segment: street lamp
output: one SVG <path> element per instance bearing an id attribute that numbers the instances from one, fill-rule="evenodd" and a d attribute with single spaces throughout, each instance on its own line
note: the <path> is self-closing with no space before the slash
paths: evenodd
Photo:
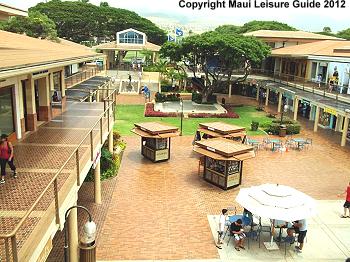
<path id="1" fill-rule="evenodd" d="M 180 136 L 182 136 L 183 124 L 183 98 L 180 98 L 181 112 L 181 116 L 180 120 L 181 118 L 180 125 Z"/>
<path id="2" fill-rule="evenodd" d="M 76 205 L 71 207 L 66 211 L 65 216 L 65 220 L 66 222 L 70 211 L 74 208 L 81 209 L 87 212 L 89 217 L 89 221 L 85 223 L 83 227 L 83 231 L 82 240 L 81 242 L 88 246 L 92 246 L 94 243 L 96 235 L 96 225 L 92 218 L 91 214 L 87 208 L 83 206 Z M 64 241 L 65 239 L 64 248 L 64 260 L 65 262 L 69 262 L 68 243 L 68 231 L 67 226 L 65 226 L 65 230 Z"/>

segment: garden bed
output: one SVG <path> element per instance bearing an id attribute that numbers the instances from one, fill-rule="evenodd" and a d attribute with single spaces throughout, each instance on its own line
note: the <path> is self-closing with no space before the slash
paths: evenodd
<path id="1" fill-rule="evenodd" d="M 233 107 L 227 106 L 222 106 L 226 109 L 226 113 L 189 113 L 186 115 L 190 118 L 239 118 L 239 115 L 237 114 L 233 111 Z M 181 112 L 169 112 L 155 111 L 154 108 L 154 104 L 152 103 L 148 103 L 145 105 L 145 109 L 144 116 L 147 117 L 179 117 L 181 116 Z"/>

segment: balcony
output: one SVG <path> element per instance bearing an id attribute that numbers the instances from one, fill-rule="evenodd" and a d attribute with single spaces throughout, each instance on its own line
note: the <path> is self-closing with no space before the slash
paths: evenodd
<path id="1" fill-rule="evenodd" d="M 99 67 L 90 68 L 86 67 L 88 68 L 83 68 L 83 71 L 77 73 L 73 75 L 66 78 L 65 79 L 65 87 L 68 88 L 69 88 L 77 84 L 98 74 L 102 71 Z"/>
<path id="2" fill-rule="evenodd" d="M 76 203 L 77 193 L 97 155 L 108 136 L 113 128 L 116 93 L 114 89 L 102 102 L 87 103 L 69 102 L 66 111 L 41 127 L 24 139 L 15 145 L 15 163 L 19 172 L 17 180 L 7 176 L 5 184 L 1 186 L 0 195 L 0 261 L 35 261 L 46 257 L 46 252 L 50 252 L 50 244 L 55 233 L 64 226 L 64 212 L 72 205 Z"/>

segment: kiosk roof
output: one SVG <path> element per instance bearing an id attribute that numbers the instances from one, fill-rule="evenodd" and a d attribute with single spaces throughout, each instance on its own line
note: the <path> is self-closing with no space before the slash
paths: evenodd
<path id="1" fill-rule="evenodd" d="M 243 127 L 238 126 L 225 123 L 221 122 L 210 122 L 208 123 L 199 123 L 199 126 L 202 128 L 223 134 L 228 134 L 232 133 L 245 131 L 245 128 Z"/>
<path id="2" fill-rule="evenodd" d="M 247 145 L 227 139 L 223 138 L 214 138 L 210 139 L 205 139 L 200 141 L 196 141 L 195 144 L 199 147 L 208 151 L 221 155 L 225 157 L 231 157 L 253 151 L 253 147 L 248 145 Z"/>
<path id="3" fill-rule="evenodd" d="M 146 122 L 142 123 L 134 123 L 135 127 L 136 127 L 141 130 L 152 135 L 156 135 L 168 133 L 174 133 L 178 131 L 178 128 L 173 126 L 166 125 L 156 122 Z"/>

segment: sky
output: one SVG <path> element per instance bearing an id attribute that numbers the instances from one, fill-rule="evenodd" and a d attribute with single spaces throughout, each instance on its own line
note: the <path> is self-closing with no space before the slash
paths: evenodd
<path id="1" fill-rule="evenodd" d="M 259 8 L 239 9 L 232 9 L 228 8 L 213 10 L 208 9 L 202 10 L 196 10 L 181 8 L 179 6 L 179 0 L 103 0 L 108 2 L 110 6 L 127 9 L 134 11 L 140 15 L 145 17 L 149 16 L 175 19 L 184 24 L 195 22 L 206 25 L 213 25 L 230 24 L 241 25 L 252 20 L 274 20 L 286 23 L 299 29 L 307 31 L 322 31 L 323 27 L 328 26 L 335 32 L 345 29 L 350 27 L 350 18 L 349 14 L 350 8 L 350 1 L 345 1 L 347 6 L 343 9 L 326 9 L 322 8 L 316 9 L 297 9 L 293 8 L 285 9 L 263 9 Z M 31 0 L 0 0 L 0 2 L 25 10 L 34 5 L 43 1 Z M 293 0 L 251 0 L 252 2 L 283 1 L 292 3 Z M 324 0 L 297 0 L 295 1 L 306 2 L 319 1 L 322 5 Z M 98 5 L 102 0 L 89 0 L 92 3 Z M 205 2 L 214 0 L 198 0 L 195 2 Z M 187 0 L 187 2 L 193 2 L 193 0 Z M 250 0 L 241 0 L 241 2 L 246 1 Z"/>

